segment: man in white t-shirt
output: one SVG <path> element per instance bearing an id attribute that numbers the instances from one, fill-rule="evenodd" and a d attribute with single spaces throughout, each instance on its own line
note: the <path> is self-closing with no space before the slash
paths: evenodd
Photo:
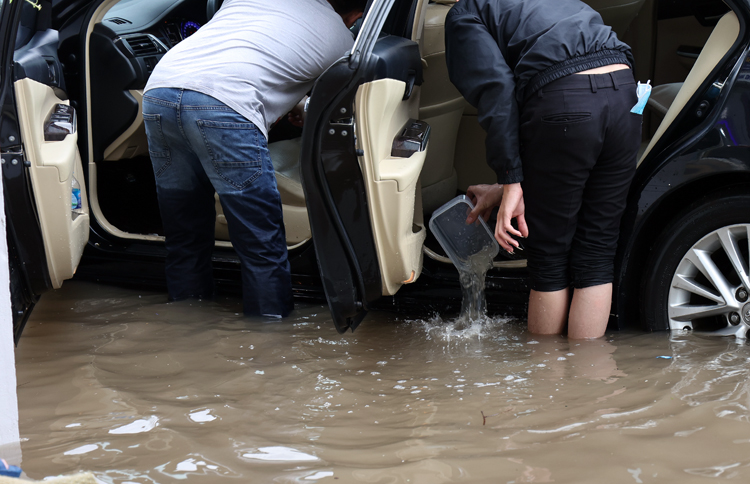
<path id="1" fill-rule="evenodd" d="M 293 108 L 311 88 L 314 81 L 327 68 L 351 49 L 353 38 L 349 28 L 362 14 L 367 0 L 226 0 L 215 17 L 196 33 L 170 50 L 157 65 L 146 86 L 143 111 L 167 246 L 166 273 L 170 300 L 213 297 L 214 289 L 211 261 L 215 223 L 214 192 L 219 194 L 233 245 L 241 260 L 244 314 L 280 317 L 288 315 L 293 308 L 291 285 L 281 204 L 267 145 L 268 132 L 275 121 Z"/>

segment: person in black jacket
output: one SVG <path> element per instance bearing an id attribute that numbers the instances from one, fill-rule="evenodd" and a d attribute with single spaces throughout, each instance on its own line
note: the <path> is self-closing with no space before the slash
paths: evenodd
<path id="1" fill-rule="evenodd" d="M 535 334 L 561 334 L 567 324 L 569 338 L 600 338 L 606 330 L 611 304 L 614 259 L 621 219 L 640 144 L 641 116 L 629 112 L 637 101 L 631 51 L 602 20 L 598 13 L 579 0 L 462 0 L 449 11 L 445 25 L 447 62 L 450 78 L 468 102 L 477 108 L 479 122 L 487 133 L 486 144 L 487 160 L 496 173 L 498 184 L 471 186 L 467 193 L 477 206 L 466 221 L 470 224 L 482 215 L 486 220 L 494 206 L 499 206 L 495 237 L 504 249 L 512 254 L 521 245 L 514 237 L 526 238 L 524 244 L 532 286 L 529 302 L 528 329 Z"/>

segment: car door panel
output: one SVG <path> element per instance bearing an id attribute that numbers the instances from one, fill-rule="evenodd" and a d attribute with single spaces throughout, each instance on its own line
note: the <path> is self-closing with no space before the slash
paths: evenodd
<path id="1" fill-rule="evenodd" d="M 60 41 L 58 31 L 51 28 L 52 13 L 49 2 L 6 2 L 2 10 L 3 66 L 2 87 L 2 116 L 0 124 L 0 148 L 2 152 L 2 165 L 13 315 L 14 336 L 17 343 L 28 318 L 40 295 L 52 288 L 61 286 L 63 280 L 72 277 L 88 238 L 89 227 L 81 158 L 78 152 L 75 113 L 68 100 L 58 52 Z M 72 181 L 73 173 L 77 174 L 82 196 L 82 207 L 74 214 L 72 210 Z"/>
<path id="2" fill-rule="evenodd" d="M 426 237 L 418 181 L 428 151 L 418 151 L 407 158 L 392 156 L 392 145 L 409 120 L 416 117 L 419 109 L 418 95 L 404 100 L 405 82 L 393 79 L 380 79 L 361 85 L 356 96 L 357 116 L 357 134 L 363 153 L 361 160 L 362 171 L 366 182 L 371 221 L 377 249 L 382 281 L 382 295 L 394 295 L 404 283 L 414 281 L 420 276 L 422 265 L 422 245 Z"/>
<path id="3" fill-rule="evenodd" d="M 58 31 L 51 29 L 42 29 L 33 34 L 29 40 L 14 52 L 14 72 L 17 80 L 13 84 L 16 113 L 21 140 L 38 221 L 44 243 L 50 283 L 52 287 L 59 288 L 63 281 L 72 277 L 81 257 L 88 238 L 89 225 L 88 204 L 78 143 L 75 112 L 67 99 L 61 64 L 57 56 L 59 41 Z M 81 208 L 75 213 L 72 209 L 72 185 L 75 177 L 81 190 Z M 70 122 L 64 127 L 58 128 L 51 122 L 62 119 Z M 37 25 L 45 23 L 43 17 L 38 17 Z"/>
<path id="4" fill-rule="evenodd" d="M 389 225 L 388 232 L 396 237 L 411 237 L 411 222 L 409 234 L 397 228 L 406 217 L 399 212 L 388 218 L 384 209 L 371 205 L 382 202 L 373 187 L 388 185 L 401 204 L 416 207 L 418 196 L 399 192 L 399 179 L 402 183 L 402 192 L 416 192 L 418 176 L 424 157 L 420 154 L 389 163 L 391 145 L 409 117 L 416 113 L 422 76 L 422 64 L 417 43 L 401 35 L 378 35 L 389 13 L 393 0 L 373 2 L 350 56 L 343 58 L 326 71 L 317 81 L 311 95 L 308 114 L 302 137 L 301 158 L 301 175 L 319 269 L 332 316 L 338 332 L 356 328 L 376 300 L 393 292 L 384 282 L 391 279 L 390 270 L 382 271 L 381 262 L 393 256 L 393 247 L 381 244 L 386 237 L 379 221 Z M 408 18 L 407 12 L 415 5 L 403 1 L 396 7 L 401 11 L 391 12 L 391 19 Z M 400 282 L 416 279 L 422 267 L 412 262 L 407 276 L 396 273 Z M 417 165 L 401 171 L 396 163 Z M 381 160 L 383 170 L 391 179 L 380 179 Z"/>
<path id="5" fill-rule="evenodd" d="M 77 145 L 77 132 L 73 132 L 60 141 L 45 141 L 45 125 L 60 104 L 69 105 L 68 101 L 61 99 L 52 87 L 30 79 L 20 79 L 14 84 L 20 130 L 28 165 L 30 178 L 46 252 L 50 278 L 53 288 L 59 288 L 63 281 L 72 277 L 88 240 L 89 222 L 89 213 L 81 160 Z M 78 179 L 81 190 L 82 211 L 75 214 L 71 209 L 72 181 L 74 176 Z"/>

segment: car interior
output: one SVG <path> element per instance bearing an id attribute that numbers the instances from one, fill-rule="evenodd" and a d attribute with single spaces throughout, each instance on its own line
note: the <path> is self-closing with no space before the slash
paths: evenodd
<path id="1" fill-rule="evenodd" d="M 21 128 L 31 165 L 31 176 L 39 210 L 49 250 L 56 254 L 54 287 L 71 276 L 86 240 L 90 217 L 111 234 L 120 238 L 150 241 L 163 240 L 154 183 L 141 111 L 144 86 L 160 57 L 207 22 L 206 0 L 107 0 L 98 7 L 87 28 L 86 81 L 88 110 L 85 116 L 88 156 L 89 189 L 80 212 L 50 208 L 61 198 L 70 198 L 71 178 L 83 172 L 74 137 L 59 141 L 46 141 L 44 126 L 60 105 L 67 105 L 63 84 L 46 85 L 29 78 L 16 81 L 16 94 Z M 421 267 L 423 254 L 441 262 L 449 262 L 435 242 L 418 229 L 435 209 L 476 183 L 495 183 L 495 176 L 485 162 L 484 133 L 478 123 L 476 113 L 449 81 L 445 59 L 444 20 L 455 0 L 418 0 L 410 34 L 421 54 L 424 80 L 405 107 L 396 108 L 404 89 L 402 81 L 365 83 L 354 104 L 360 144 L 368 151 L 360 162 L 371 189 L 370 200 L 381 212 L 372 214 L 373 225 L 395 223 L 381 218 L 397 219 L 398 230 L 375 230 L 381 266 L 389 256 L 407 251 L 420 254 L 415 264 Z M 651 81 L 653 92 L 644 116 L 644 134 L 640 160 L 644 159 L 700 85 L 741 34 L 738 19 L 721 0 L 682 2 L 659 0 L 583 0 L 601 13 L 603 19 L 634 50 L 636 80 Z M 299 171 L 300 130 L 282 121 L 269 134 L 269 146 L 283 205 L 288 248 L 292 251 L 304 247 L 312 238 Z M 409 163 L 389 157 L 391 143 L 411 116 L 428 123 L 432 131 L 427 151 L 414 154 Z M 394 294 L 402 284 L 413 282 L 420 274 L 413 270 L 384 272 L 383 294 Z M 216 246 L 231 247 L 226 222 L 217 196 Z M 526 265 L 522 257 L 503 254 L 496 260 L 496 268 L 517 268 Z M 372 181 L 384 178 L 397 181 L 390 192 L 375 193 L 380 189 Z M 38 40 L 36 36 L 18 46 L 16 56 Z M 68 242 L 61 245 L 52 233 L 65 232 Z M 52 46 L 57 39 L 46 39 Z"/>

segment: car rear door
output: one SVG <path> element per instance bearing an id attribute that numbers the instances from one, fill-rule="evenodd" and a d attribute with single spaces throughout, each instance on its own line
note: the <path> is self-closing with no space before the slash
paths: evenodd
<path id="1" fill-rule="evenodd" d="M 64 280 L 73 277 L 88 239 L 89 215 L 81 158 L 79 154 L 76 113 L 67 98 L 61 64 L 57 52 L 59 41 L 58 32 L 51 28 L 51 2 L 32 0 L 4 4 L 2 12 L 3 64 L 2 85 L 2 123 L 0 127 L 3 177 L 11 271 L 12 300 L 14 308 L 14 328 L 17 339 L 38 296 L 47 289 L 60 287 Z"/>
<path id="2" fill-rule="evenodd" d="M 376 300 L 385 295 L 394 295 L 402 285 L 416 281 L 422 270 L 422 248 L 426 233 L 422 213 L 419 177 L 426 156 L 429 126 L 417 120 L 419 104 L 419 86 L 422 82 L 422 64 L 418 44 L 410 40 L 412 29 L 419 25 L 423 2 L 411 1 L 375 0 L 368 11 L 350 56 L 340 60 L 320 77 L 312 92 L 302 142 L 301 173 L 319 268 L 332 317 L 339 332 L 356 328 Z"/>

